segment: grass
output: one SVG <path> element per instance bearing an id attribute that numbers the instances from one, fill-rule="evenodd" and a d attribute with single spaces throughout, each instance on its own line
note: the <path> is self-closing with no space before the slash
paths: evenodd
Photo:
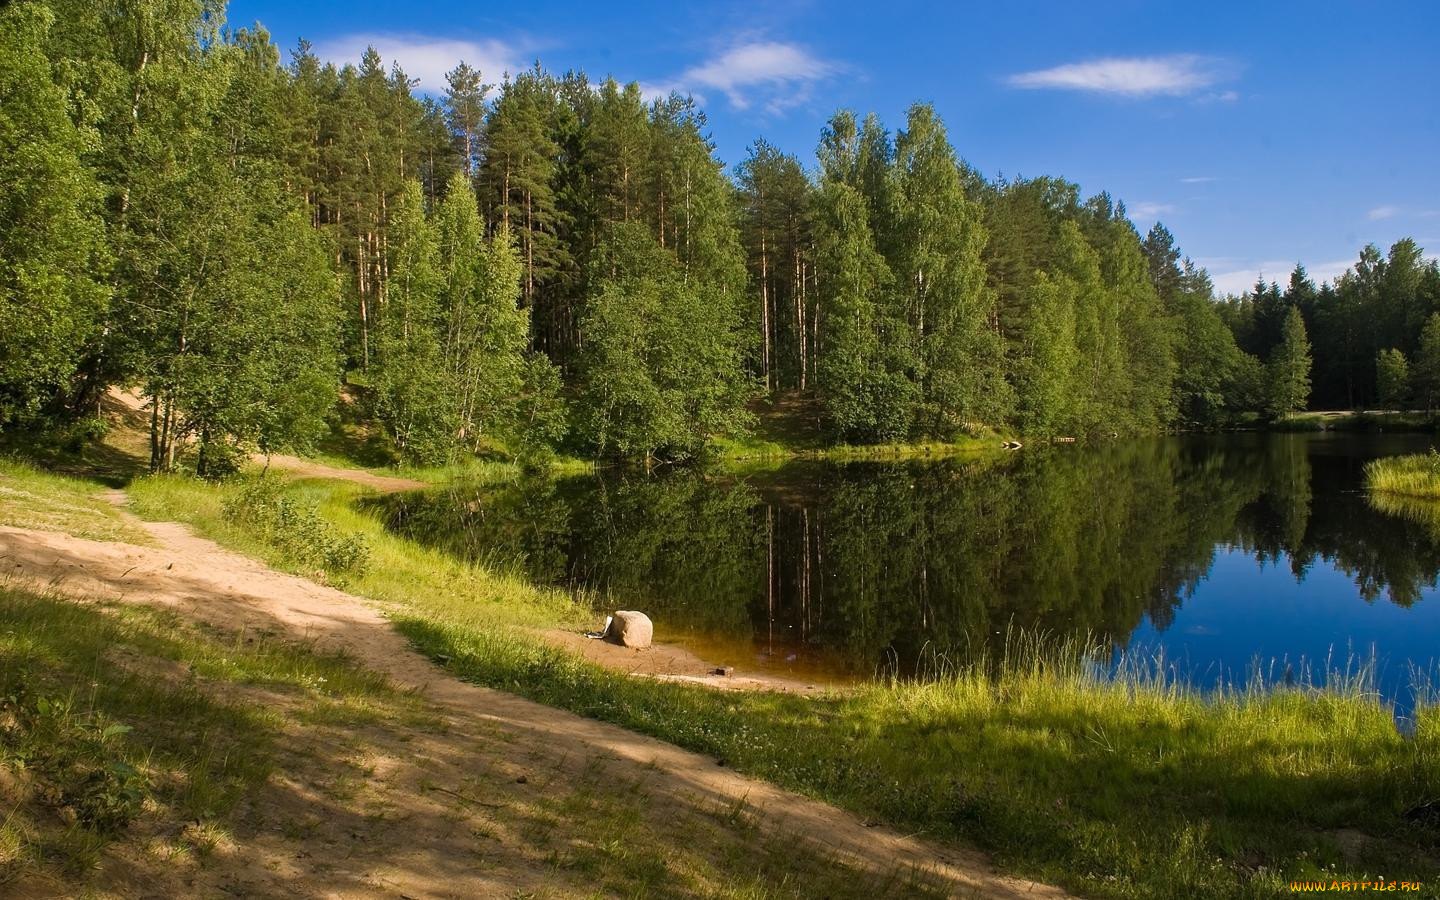
<path id="1" fill-rule="evenodd" d="M 1007 436 L 983 427 L 973 434 L 959 434 L 945 439 L 921 437 L 910 441 L 860 445 L 835 444 L 822 426 L 822 406 L 813 392 L 779 391 L 773 398 L 754 401 L 749 407 L 756 420 L 751 434 L 740 437 L 717 435 L 712 438 L 707 452 L 719 460 L 748 462 L 782 460 L 795 458 L 849 460 L 876 459 L 898 459 L 999 451 Z"/>
<path id="2" fill-rule="evenodd" d="M 114 505 L 97 495 L 104 487 L 93 481 L 46 473 L 22 462 L 0 458 L 0 525 L 39 530 L 64 532 L 89 539 L 147 544 L 150 540 L 143 530 L 126 521 Z"/>
<path id="3" fill-rule="evenodd" d="M 719 437 L 712 439 L 711 453 L 720 460 L 739 461 L 804 459 L 853 460 L 891 460 L 949 456 L 974 453 L 992 453 L 1002 450 L 1001 443 L 1007 439 L 996 433 L 988 433 L 981 436 L 960 436 L 947 441 L 920 439 L 911 442 L 861 445 L 840 444 L 814 448 L 792 446 L 757 437 L 739 439 Z"/>
<path id="4" fill-rule="evenodd" d="M 778 695 L 737 695 L 629 678 L 519 638 L 413 614 L 397 623 L 418 646 L 466 678 L 619 724 L 716 757 L 726 765 L 929 837 L 971 841 L 992 852 L 1003 866 L 1096 896 L 1273 896 L 1293 879 L 1344 879 L 1397 871 L 1433 881 L 1440 877 L 1434 854 L 1440 834 L 1413 826 L 1403 814 L 1440 795 L 1440 716 L 1433 707 L 1420 712 L 1414 736 L 1400 735 L 1387 708 L 1360 684 L 1325 690 L 1283 689 L 1205 696 L 1151 679 L 1102 680 L 1071 648 L 1021 648 L 990 673 L 975 665 L 929 682 L 876 685 L 818 699 Z M 1364 836 L 1356 846 L 1344 837 L 1355 831 Z"/>
<path id="5" fill-rule="evenodd" d="M 473 838 L 474 858 L 445 860 L 480 871 L 495 863 L 530 871 L 546 885 L 536 896 L 576 896 L 600 889 L 623 896 L 749 898 L 943 896 L 909 872 L 867 873 L 792 841 L 760 839 L 752 811 L 653 795 L 644 780 L 616 776 L 597 758 L 577 778 L 557 759 L 553 770 L 525 763 L 530 752 L 486 731 L 444 744 L 461 757 L 462 780 L 424 757 L 416 761 L 426 777 L 413 795 L 391 783 L 376 784 L 375 758 L 411 760 L 416 736 L 443 741 L 451 728 L 414 695 L 396 690 L 354 660 L 262 634 L 233 634 L 209 630 L 146 607 L 89 605 L 0 584 L 0 896 L 109 895 L 110 889 L 138 876 L 150 894 L 207 895 L 192 879 L 222 856 L 242 866 L 265 859 L 245 845 L 258 832 L 285 836 L 284 854 L 346 877 L 338 836 L 363 844 L 369 829 L 391 841 L 409 841 L 408 815 L 420 823 L 430 797 L 447 803 L 446 821 Z M 532 784 L 519 787 L 512 770 L 526 764 Z M 235 885 L 233 870 L 203 884 Z"/>
<path id="6" fill-rule="evenodd" d="M 741 771 L 929 837 L 978 843 L 1009 869 L 1097 896 L 1272 896 L 1293 880 L 1405 875 L 1440 883 L 1440 831 L 1404 815 L 1440 797 L 1440 711 L 1422 705 L 1412 735 L 1398 732 L 1390 711 L 1360 678 L 1317 688 L 1274 688 L 1205 695 L 1134 669 L 1117 681 L 1102 679 L 1082 648 L 1017 645 L 1001 660 L 947 671 L 931 682 L 876 684 L 819 698 L 711 692 L 703 688 L 636 679 L 595 666 L 539 642 L 528 628 L 589 622 L 589 610 L 560 593 L 537 588 L 394 537 L 353 505 L 358 488 L 333 482 L 305 481 L 289 488 L 338 528 L 364 534 L 376 553 L 372 569 L 350 587 L 389 606 L 391 617 L 417 647 L 462 677 L 637 730 L 710 755 Z M 208 535 L 285 567 L 292 562 L 221 516 L 221 499 L 232 490 L 177 477 L 139 480 L 131 490 L 143 514 L 186 520 Z"/>
<path id="7" fill-rule="evenodd" d="M 165 612 L 135 607 L 84 605 L 0 583 L 0 824 L 0 894 L 7 883 L 56 875 L 71 884 L 84 883 L 96 874 L 105 848 L 127 830 L 149 835 L 167 855 L 204 853 L 213 836 L 225 833 L 234 807 L 264 784 L 272 770 L 282 722 L 272 703 L 225 696 L 218 686 L 259 686 L 270 697 L 291 697 L 334 708 L 352 725 L 377 705 L 409 702 L 382 679 L 342 658 L 262 635 L 229 635 L 206 631 Z M 123 809 L 124 816 L 95 816 L 97 802 Z M 144 802 L 124 796 L 132 788 Z"/>
<path id="8" fill-rule="evenodd" d="M 1345 431 L 1368 432 L 1382 431 L 1395 432 L 1430 432 L 1436 430 L 1436 418 L 1432 414 L 1412 411 L 1365 410 L 1361 411 L 1325 411 L 1293 413 L 1267 425 L 1271 430 L 1286 431 Z"/>
<path id="9" fill-rule="evenodd" d="M 376 518 L 359 510 L 354 501 L 367 490 L 349 482 L 307 478 L 290 484 L 286 493 L 298 503 L 314 507 L 321 518 L 340 533 L 361 536 L 369 548 L 368 563 L 362 575 L 343 581 L 347 589 L 402 611 L 423 608 L 458 620 L 522 627 L 578 626 L 589 621 L 589 610 L 559 590 L 541 590 L 517 580 L 462 561 L 439 550 L 428 549 L 389 533 Z M 282 544 L 266 540 L 263 531 L 232 520 L 224 515 L 224 503 L 245 489 L 243 479 L 215 485 L 185 476 L 153 476 L 135 480 L 130 489 L 131 509 L 143 517 L 184 522 L 217 542 L 257 557 L 282 570 L 313 577 L 313 568 Z M 508 478 L 514 469 L 491 468 L 491 477 Z"/>
<path id="10" fill-rule="evenodd" d="M 1367 463 L 1365 470 L 1365 480 L 1367 488 L 1371 492 L 1390 496 L 1424 500 L 1440 500 L 1440 453 L 1433 448 L 1427 453 L 1378 459 Z"/>

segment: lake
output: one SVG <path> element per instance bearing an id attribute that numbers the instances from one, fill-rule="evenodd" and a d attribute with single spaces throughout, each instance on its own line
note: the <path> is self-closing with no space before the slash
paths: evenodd
<path id="1" fill-rule="evenodd" d="M 1374 659 L 1376 684 L 1402 715 L 1413 703 L 1412 676 L 1440 659 L 1440 518 L 1409 508 L 1379 510 L 1362 490 L 1362 465 L 1376 456 L 1422 451 L 1432 442 L 1425 435 L 1241 434 L 1155 438 L 1088 445 L 1032 446 L 1000 457 L 891 462 L 795 462 L 763 471 L 619 470 L 566 479 L 529 478 L 509 487 L 457 485 L 377 500 L 390 529 L 460 556 L 521 572 L 534 581 L 586 592 L 600 608 L 637 608 L 652 615 L 660 639 L 688 645 L 709 660 L 822 680 L 849 680 L 890 672 L 924 675 L 939 660 L 964 661 L 983 649 L 994 655 L 1012 628 L 1096 639 L 1114 650 L 1163 659 L 1170 670 L 1201 685 L 1244 681 L 1258 671 L 1275 681 L 1314 678 Z"/>

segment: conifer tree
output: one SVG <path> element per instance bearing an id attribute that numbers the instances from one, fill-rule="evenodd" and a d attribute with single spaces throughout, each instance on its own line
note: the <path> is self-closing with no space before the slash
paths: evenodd
<path id="1" fill-rule="evenodd" d="M 1440 312 L 1432 315 L 1426 321 L 1420 335 L 1413 368 L 1413 387 L 1416 398 L 1427 411 L 1434 411 L 1440 404 Z"/>
<path id="2" fill-rule="evenodd" d="M 1267 411 L 1273 418 L 1281 418 L 1295 411 L 1304 409 L 1309 398 L 1311 361 L 1310 348 L 1303 321 L 1298 309 L 1293 308 L 1287 313 L 1281 332 L 1281 339 L 1271 356 L 1267 364 L 1269 387 Z"/>

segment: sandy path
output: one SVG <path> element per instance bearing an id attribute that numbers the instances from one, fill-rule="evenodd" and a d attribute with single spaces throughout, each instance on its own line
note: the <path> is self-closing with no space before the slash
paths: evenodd
<path id="1" fill-rule="evenodd" d="M 574 775 L 601 760 L 619 780 L 645 782 L 653 804 L 748 804 L 771 839 L 802 836 L 842 862 L 875 873 L 916 867 L 947 883 L 957 895 L 996 897 L 1065 897 L 1060 890 L 998 874 L 981 853 L 954 847 L 940 847 L 879 827 L 868 827 L 852 814 L 735 773 L 708 758 L 626 730 L 455 679 L 413 651 L 382 615 L 360 598 L 273 570 L 170 523 L 144 523 L 158 547 L 88 541 L 62 534 L 0 527 L 0 574 L 41 581 L 71 595 L 164 605 L 192 618 L 229 629 L 259 629 L 309 639 L 324 647 L 343 651 L 390 676 L 397 684 L 418 689 L 452 721 L 448 734 L 427 736 L 432 752 L 463 767 L 473 734 L 496 731 L 531 765 Z M 384 880 L 375 881 L 365 856 L 331 860 L 310 884 L 318 895 L 329 894 L 333 882 L 353 885 L 336 896 L 494 896 L 500 884 L 514 884 L 501 873 L 479 873 L 426 851 L 447 845 L 443 822 L 428 835 L 426 819 L 405 827 L 407 855 L 386 860 Z M 284 883 L 306 894 L 297 871 Z M 345 866 L 366 867 L 363 878 Z"/>
<path id="2" fill-rule="evenodd" d="M 286 454 L 274 454 L 268 457 L 258 455 L 253 458 L 256 464 L 287 472 L 300 477 L 337 479 L 351 481 L 386 493 L 426 488 L 427 484 L 417 480 L 381 475 L 363 469 L 353 468 L 341 468 Z"/>

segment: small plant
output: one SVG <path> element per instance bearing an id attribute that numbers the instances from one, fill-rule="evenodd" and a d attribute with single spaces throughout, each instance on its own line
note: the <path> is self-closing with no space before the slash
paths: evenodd
<path id="1" fill-rule="evenodd" d="M 317 569 L 328 575 L 361 576 L 368 567 L 371 549 L 361 533 L 342 534 L 322 518 L 314 506 L 302 505 L 283 493 L 283 484 L 275 479 L 261 477 L 248 483 L 224 503 L 223 512 L 228 520 L 258 530 L 263 540 L 278 549 L 299 566 L 306 569 Z"/>
<path id="2" fill-rule="evenodd" d="M 41 801 L 71 816 L 78 826 L 104 836 L 124 829 L 139 810 L 146 793 L 145 777 L 126 760 L 125 736 L 131 727 L 107 720 L 104 716 L 76 712 L 69 700 L 31 695 L 23 678 L 12 681 L 0 698 L 0 762 L 31 775 Z"/>

